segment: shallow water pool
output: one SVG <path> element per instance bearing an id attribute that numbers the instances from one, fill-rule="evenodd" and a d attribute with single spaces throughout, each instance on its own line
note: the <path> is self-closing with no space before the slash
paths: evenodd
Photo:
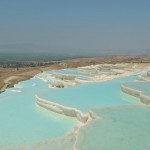
<path id="1" fill-rule="evenodd" d="M 45 83 L 38 79 L 34 78 L 33 79 L 19 83 L 17 88 L 16 84 L 16 88 L 12 88 L 8 89 L 4 93 L 0 95 L 0 147 L 11 147 L 21 145 L 29 145 L 33 144 L 53 138 L 60 137 L 61 137 L 65 135 L 77 125 L 80 123 L 74 118 L 66 117 L 62 115 L 57 114 L 47 110 L 43 109 L 36 105 L 35 100 L 35 94 L 38 92 L 43 90 L 48 89 L 48 87 Z M 14 92 L 13 89 L 19 89 L 23 92 Z M 20 89 L 19 86 L 20 86 L 22 87 Z"/>
<path id="2" fill-rule="evenodd" d="M 135 76 L 131 76 L 133 77 L 120 78 L 105 82 L 93 83 L 89 83 L 75 86 L 71 88 L 58 89 L 48 90 L 49 91 L 39 93 L 38 96 L 44 99 L 60 104 L 67 106 L 76 108 L 84 112 L 86 112 L 95 107 L 102 106 L 116 105 L 127 104 L 131 104 L 138 103 L 138 101 L 135 101 L 131 99 L 128 99 L 121 91 L 121 87 L 120 89 L 121 84 L 126 82 L 135 80 L 136 78 Z"/>
<path id="3" fill-rule="evenodd" d="M 131 105 L 132 106 L 111 107 L 103 108 L 105 109 L 99 108 L 93 110 L 100 118 L 94 121 L 81 130 L 79 134 L 78 139 L 76 146 L 77 150 L 99 150 L 97 149 L 104 150 L 149 150 L 150 148 L 150 141 L 149 143 L 150 132 L 149 128 L 150 124 L 149 113 L 150 115 L 150 107 L 143 106 L 139 106 Z"/>

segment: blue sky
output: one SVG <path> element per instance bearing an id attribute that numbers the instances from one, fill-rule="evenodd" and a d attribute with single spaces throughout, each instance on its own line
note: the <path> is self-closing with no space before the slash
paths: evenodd
<path id="1" fill-rule="evenodd" d="M 0 0 L 0 52 L 5 48 L 9 47 L 8 50 L 13 45 L 17 47 L 17 45 L 21 45 L 26 47 L 31 46 L 36 50 L 42 49 L 44 51 L 54 51 L 59 53 L 64 51 L 69 52 L 84 52 L 91 51 L 95 52 L 113 50 L 113 51 L 130 50 L 139 50 L 150 49 L 150 0 L 73 0 L 6 0 Z M 20 49 L 21 52 L 21 46 Z"/>

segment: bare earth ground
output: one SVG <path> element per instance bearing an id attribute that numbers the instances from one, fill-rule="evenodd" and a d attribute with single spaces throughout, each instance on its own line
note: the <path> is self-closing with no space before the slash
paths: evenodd
<path id="1" fill-rule="evenodd" d="M 2 92 L 6 89 L 5 88 L 9 87 L 13 87 L 13 85 L 21 81 L 23 81 L 31 78 L 37 74 L 46 70 L 62 69 L 62 67 L 61 66 L 56 64 L 57 65 L 53 65 L 44 67 L 28 67 L 16 69 L 17 68 L 0 68 L 0 92 Z"/>
<path id="2" fill-rule="evenodd" d="M 8 87 L 13 87 L 13 85 L 21 81 L 26 80 L 31 78 L 37 74 L 46 70 L 54 70 L 66 68 L 73 68 L 85 66 L 100 64 L 113 64 L 128 63 L 128 65 L 129 69 L 131 65 L 136 64 L 137 67 L 141 68 L 141 69 L 145 67 L 150 66 L 150 57 L 148 56 L 114 56 L 110 57 L 106 57 L 90 58 L 82 58 L 69 60 L 65 60 L 59 63 L 53 64 L 48 66 L 36 67 L 25 67 L 17 69 L 15 68 L 0 68 L 0 92 L 2 92 Z"/>

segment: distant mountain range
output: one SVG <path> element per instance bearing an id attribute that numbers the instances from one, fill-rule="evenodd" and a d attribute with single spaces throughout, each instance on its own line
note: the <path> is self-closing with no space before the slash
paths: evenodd
<path id="1" fill-rule="evenodd" d="M 23 43 L 21 44 L 6 44 L 0 45 L 0 57 L 1 61 L 7 59 L 12 60 L 16 59 L 20 59 L 24 60 L 24 58 L 27 59 L 27 58 L 30 59 L 34 58 L 35 59 L 54 59 L 54 60 L 62 58 L 68 58 L 73 57 L 71 58 L 82 57 L 89 57 L 108 56 L 113 56 L 124 55 L 135 56 L 150 55 L 150 49 L 138 50 L 99 50 L 85 50 L 87 49 L 81 50 L 62 50 L 64 49 L 56 50 L 52 50 L 46 47 L 30 43 Z"/>

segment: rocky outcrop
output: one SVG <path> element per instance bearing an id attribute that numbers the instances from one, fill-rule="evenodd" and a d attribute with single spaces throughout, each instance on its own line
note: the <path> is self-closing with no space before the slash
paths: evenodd
<path id="1" fill-rule="evenodd" d="M 52 86 L 59 88 L 70 87 L 75 85 L 76 83 L 75 82 L 71 82 L 70 80 L 70 82 L 68 81 L 54 80 L 53 81 L 49 81 Z"/>
<path id="2" fill-rule="evenodd" d="M 92 116 L 88 113 L 85 114 L 81 112 L 81 111 L 74 108 L 68 107 L 52 102 L 39 97 L 39 96 L 36 95 L 36 102 L 39 106 L 43 107 L 52 111 L 66 116 L 73 117 L 77 118 L 77 119 L 83 123 L 86 123 L 91 117 Z"/>
<path id="3" fill-rule="evenodd" d="M 144 92 L 140 91 L 141 90 L 136 90 L 128 87 L 124 85 L 121 85 L 121 89 L 123 92 L 132 96 L 134 96 L 140 99 L 141 102 L 145 104 L 150 105 L 150 97 L 145 95 Z"/>

